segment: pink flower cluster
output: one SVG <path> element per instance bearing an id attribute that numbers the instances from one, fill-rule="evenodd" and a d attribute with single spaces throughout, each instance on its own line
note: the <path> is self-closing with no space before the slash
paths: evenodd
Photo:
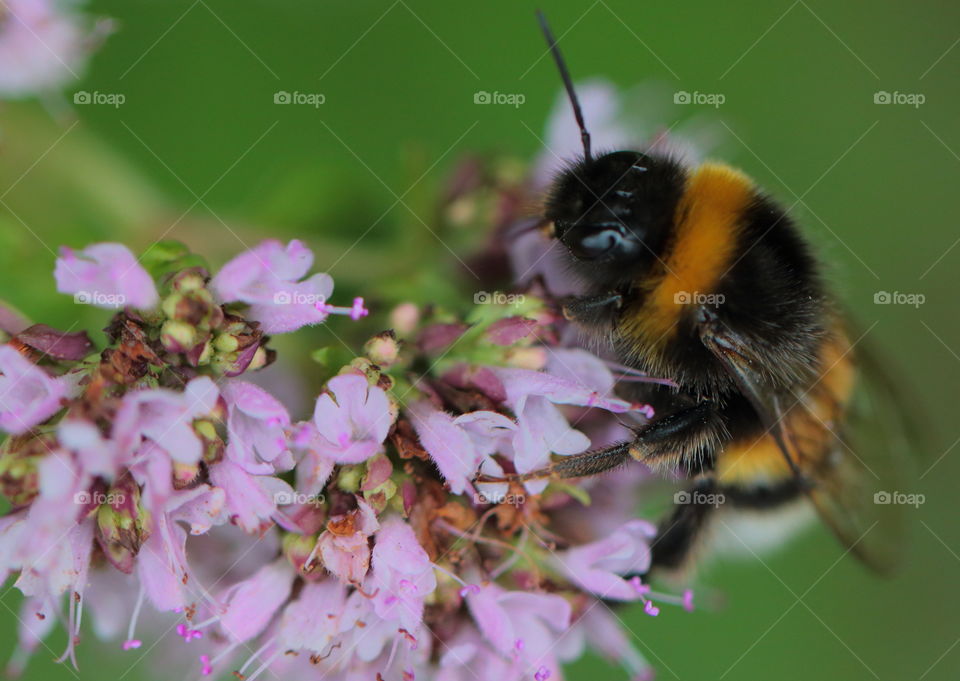
<path id="1" fill-rule="evenodd" d="M 640 576 L 649 568 L 652 525 L 625 512 L 606 533 L 581 500 L 604 485 L 593 480 L 578 491 L 537 481 L 511 487 L 506 483 L 475 483 L 476 476 L 535 470 L 555 456 L 576 454 L 621 430 L 612 414 L 643 419 L 650 409 L 613 396 L 613 376 L 605 363 L 586 351 L 545 342 L 552 315 L 536 302 L 520 313 L 505 309 L 452 330 L 417 321 L 375 336 L 361 355 L 329 376 L 309 418 L 297 422 L 286 406 L 248 376 L 272 359 L 264 333 L 287 333 L 340 313 L 357 320 L 367 314 L 361 299 L 342 309 L 328 303 L 334 284 L 327 274 L 309 274 L 313 255 L 303 243 L 268 241 L 228 262 L 215 276 L 195 267 L 179 269 L 176 248 L 166 260 L 153 258 L 150 273 L 123 245 L 99 244 L 77 252 L 64 248 L 55 272 L 58 289 L 82 302 L 115 309 L 106 347 L 98 353 L 83 334 L 63 334 L 40 325 L 6 330 L 9 341 L 0 347 L 0 428 L 9 434 L 0 451 L 0 488 L 13 507 L 0 521 L 0 569 L 25 596 L 15 672 L 61 619 L 70 636 L 63 658 L 76 663 L 83 614 L 92 615 L 94 631 L 136 656 L 158 645 L 189 646 L 191 663 L 184 673 L 255 680 L 268 670 L 282 678 L 377 679 L 561 679 L 561 665 L 591 645 L 639 678 L 650 671 L 603 601 L 641 601 L 650 616 L 666 601 L 690 607 L 690 598 L 653 593 Z M 417 376 L 411 364 L 417 356 L 437 357 L 436 368 Z M 576 528 L 562 520 L 572 507 L 582 516 Z"/>

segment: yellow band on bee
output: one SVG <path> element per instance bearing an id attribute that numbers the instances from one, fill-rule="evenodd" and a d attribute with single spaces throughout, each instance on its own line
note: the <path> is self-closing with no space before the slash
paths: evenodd
<path id="1" fill-rule="evenodd" d="M 745 175 L 724 164 L 704 163 L 689 176 L 676 213 L 673 239 L 662 265 L 648 283 L 649 291 L 634 314 L 626 315 L 623 333 L 629 337 L 637 337 L 647 344 L 660 345 L 666 342 L 684 310 L 691 304 L 699 304 L 714 293 L 721 278 L 735 262 L 739 231 L 745 215 L 755 195 L 753 182 Z"/>

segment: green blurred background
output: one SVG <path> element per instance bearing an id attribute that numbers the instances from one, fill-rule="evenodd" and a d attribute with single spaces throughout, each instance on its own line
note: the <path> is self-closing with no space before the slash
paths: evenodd
<path id="1" fill-rule="evenodd" d="M 532 2 L 511 0 L 459 3 L 424 0 L 321 2 L 285 0 L 98 0 L 90 10 L 118 19 L 118 27 L 60 106 L 31 102 L 0 105 L 0 295 L 41 322 L 102 327 L 108 313 L 78 308 L 54 291 L 52 269 L 56 247 L 110 239 L 141 250 L 162 235 L 183 240 L 218 263 L 265 236 L 304 238 L 315 249 L 319 271 L 329 267 L 343 296 L 375 286 L 403 288 L 433 276 L 440 296 L 454 296 L 444 274 L 455 270 L 455 259 L 415 215 L 429 224 L 433 201 L 453 163 L 471 151 L 533 159 L 559 84 L 534 23 Z M 960 146 L 958 75 L 960 68 L 960 6 L 941 2 L 728 2 L 643 3 L 612 0 L 581 2 L 542 1 L 576 78 L 604 76 L 624 88 L 653 79 L 672 90 L 724 94 L 721 108 L 657 104 L 675 118 L 704 115 L 720 124 L 723 157 L 741 166 L 789 206 L 829 261 L 838 292 L 897 364 L 913 386 L 910 406 L 929 414 L 931 444 L 917 458 L 918 478 L 907 491 L 926 494 L 926 504 L 907 511 L 914 525 L 906 569 L 895 581 L 871 578 L 820 529 L 764 560 L 717 566 L 704 577 L 719 604 L 690 615 L 668 607 L 654 620 L 633 609 L 619 612 L 662 679 L 884 679 L 960 679 L 960 530 L 955 480 L 960 472 L 954 389 L 960 384 L 960 320 L 957 315 L 957 183 Z M 148 656 L 128 672 L 132 653 L 106 655 L 89 636 L 80 650 L 80 679 L 145 678 L 163 661 Z M 477 106 L 472 99 L 477 90 L 523 93 L 523 106 Z M 572 680 L 623 674 L 588 656 L 571 667 Z M 70 678 L 41 648 L 25 678 Z M 925 294 L 921 307 L 873 304 L 877 290 Z M 78 91 L 124 94 L 122 107 L 71 104 Z M 924 94 L 922 107 L 874 104 L 877 91 Z M 276 91 L 324 94 L 322 106 L 273 104 Z M 329 344 L 347 323 L 311 330 L 314 346 Z M 13 647 L 14 617 L 4 615 L 1 658 Z M 440 235 L 458 250 L 479 242 L 479 235 Z M 338 263 L 345 249 L 372 224 L 370 234 Z M 15 612 L 20 599 L 8 590 L 1 601 Z M 62 633 L 50 645 L 60 652 Z"/>

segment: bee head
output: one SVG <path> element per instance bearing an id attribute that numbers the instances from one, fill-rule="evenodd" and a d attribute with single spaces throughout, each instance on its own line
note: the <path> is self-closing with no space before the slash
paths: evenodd
<path id="1" fill-rule="evenodd" d="M 576 260 L 608 264 L 640 264 L 654 260 L 661 251 L 672 225 L 677 203 L 683 187 L 683 170 L 669 159 L 655 158 L 635 151 L 617 151 L 583 161 L 559 174 L 555 181 L 546 206 L 545 217 L 554 224 L 554 233 Z"/>
<path id="2" fill-rule="evenodd" d="M 559 174 L 555 180 L 547 202 L 545 216 L 554 226 L 555 234 L 593 279 L 614 282 L 635 276 L 638 269 L 649 267 L 662 250 L 672 226 L 677 205 L 684 187 L 685 175 L 680 165 L 667 158 L 655 157 L 634 151 L 617 151 L 596 157 L 592 154 L 590 134 L 568 70 L 544 16 L 537 11 L 539 22 L 564 84 L 581 137 L 583 148 L 583 159 Z M 596 264 L 625 265 L 617 268 L 595 268 Z"/>

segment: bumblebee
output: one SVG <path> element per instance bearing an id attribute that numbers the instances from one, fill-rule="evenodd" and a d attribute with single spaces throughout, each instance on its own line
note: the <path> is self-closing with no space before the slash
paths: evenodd
<path id="1" fill-rule="evenodd" d="M 653 405 L 655 416 L 633 430 L 632 440 L 558 460 L 541 470 L 511 477 L 514 482 L 547 477 L 567 478 L 596 475 L 635 460 L 661 470 L 680 473 L 691 487 L 677 495 L 652 544 L 652 568 L 674 569 L 686 566 L 721 519 L 729 530 L 739 519 L 776 517 L 774 512 L 813 507 L 851 552 L 878 570 L 886 571 L 895 563 L 890 538 L 899 524 L 881 516 L 886 507 L 873 496 L 883 488 L 886 453 L 857 449 L 849 435 L 856 385 L 864 371 L 856 356 L 858 342 L 827 290 L 817 258 L 786 211 L 741 172 L 719 162 L 688 169 L 670 157 L 626 149 L 595 156 L 571 79 L 542 14 L 541 26 L 561 74 L 581 132 L 584 156 L 555 177 L 543 210 L 544 223 L 568 253 L 569 264 L 588 290 L 563 302 L 563 314 L 591 336 L 609 341 L 619 363 L 652 376 L 671 378 L 675 386 L 633 382 L 628 398 Z M 786 534 L 786 527 L 774 525 L 773 534 Z"/>

